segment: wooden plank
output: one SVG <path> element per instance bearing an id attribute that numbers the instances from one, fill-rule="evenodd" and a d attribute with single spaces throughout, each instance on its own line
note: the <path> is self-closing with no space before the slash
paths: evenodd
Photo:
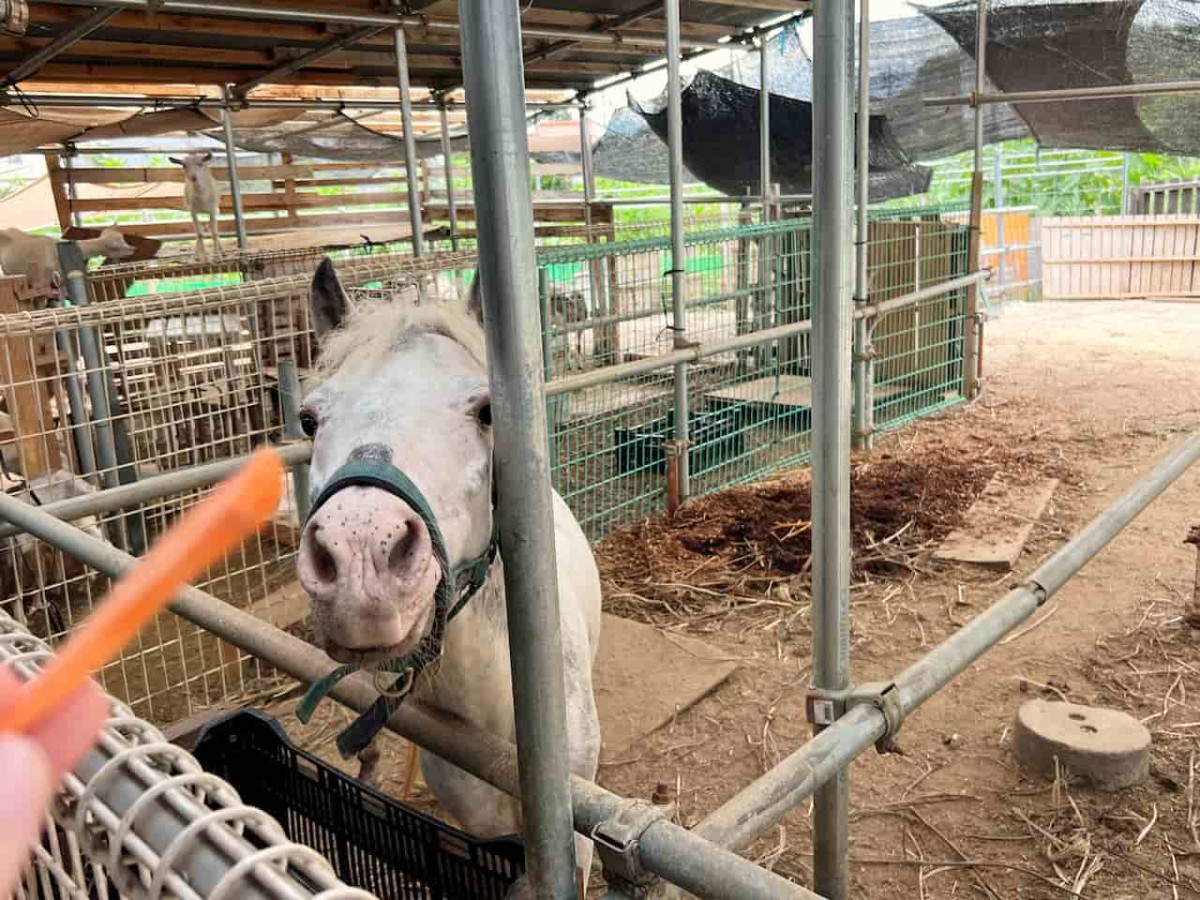
<path id="1" fill-rule="evenodd" d="M 601 759 L 611 761 L 625 757 L 632 747 L 719 687 L 736 670 L 737 665 L 718 649 L 695 639 L 676 634 L 669 635 L 650 626 L 605 614 L 602 622 L 600 643 L 594 670 L 594 691 L 604 738 Z"/>
<path id="2" fill-rule="evenodd" d="M 18 449 L 21 474 L 28 480 L 62 469 L 62 459 L 51 409 L 52 392 L 47 384 L 40 380 L 36 361 L 40 345 L 53 337 L 42 335 L 0 338 L 0 378 Z M 28 288 L 25 277 L 0 277 L 0 314 L 18 313 L 34 308 L 34 296 Z M 37 296 L 44 303 L 44 297 Z"/>
<path id="3" fill-rule="evenodd" d="M 244 209 L 248 211 L 275 211 L 293 209 L 319 209 L 387 204 L 403 205 L 407 199 L 407 193 L 398 191 L 376 191 L 327 195 L 315 193 L 297 193 L 289 204 L 289 198 L 272 193 L 243 194 Z M 77 200 L 74 205 L 76 210 L 87 213 L 117 211 L 136 211 L 158 209 L 187 209 L 182 194 L 174 197 L 121 197 Z M 233 212 L 232 196 L 223 193 L 220 199 L 220 210 L 225 213 Z"/>
<path id="4" fill-rule="evenodd" d="M 67 172 L 62 168 L 58 151 L 46 153 L 45 159 L 60 228 L 60 232 L 65 230 L 72 225 L 68 184 Z"/>
<path id="5" fill-rule="evenodd" d="M 1008 485 L 1000 476 L 995 476 L 966 513 L 964 526 L 948 535 L 934 554 L 934 559 L 1007 571 L 1013 569 L 1035 525 L 1046 509 L 1058 484 L 1057 479 L 1046 479 L 1023 485 Z"/>

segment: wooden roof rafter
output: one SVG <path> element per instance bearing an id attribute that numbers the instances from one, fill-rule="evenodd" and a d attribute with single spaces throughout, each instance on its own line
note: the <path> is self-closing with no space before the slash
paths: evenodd
<path id="1" fill-rule="evenodd" d="M 161 0 L 151 12 L 143 0 L 30 0 L 30 28 L 25 36 L 0 35 L 0 79 L 16 74 L 21 81 L 35 74 L 39 83 L 66 81 L 87 83 L 105 94 L 113 83 L 235 85 L 243 95 L 269 83 L 350 87 L 363 86 L 394 87 L 396 78 L 390 30 L 401 22 L 407 35 L 411 83 L 442 93 L 462 84 L 456 0 L 428 0 L 407 6 L 417 14 L 382 13 L 376 0 L 236 0 Z M 660 10 L 645 0 L 536 0 L 523 15 L 529 88 L 586 91 L 603 79 L 638 69 L 661 56 L 664 33 Z M 810 0 L 681 0 L 685 50 L 708 49 L 784 12 L 804 10 Z"/>

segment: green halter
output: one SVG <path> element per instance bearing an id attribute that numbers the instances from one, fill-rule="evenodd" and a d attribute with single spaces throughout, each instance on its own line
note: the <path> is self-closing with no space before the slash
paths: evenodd
<path id="1" fill-rule="evenodd" d="M 451 568 L 445 543 L 431 506 L 412 480 L 388 461 L 379 458 L 352 459 L 335 472 L 313 502 L 309 511 L 310 518 L 341 489 L 353 486 L 373 487 L 383 490 L 404 501 L 421 519 L 428 529 L 436 561 L 442 573 L 435 592 L 435 612 L 432 627 L 417 648 L 405 657 L 386 661 L 378 668 L 377 681 L 387 672 L 396 676 L 388 687 L 380 687 L 380 697 L 338 736 L 337 747 L 344 757 L 354 756 L 367 747 L 410 692 L 417 676 L 427 665 L 441 657 L 446 625 L 484 585 L 498 552 L 498 535 L 494 517 L 492 533 L 486 550 L 480 555 Z M 296 711 L 299 721 L 307 722 L 321 701 L 344 677 L 362 668 L 355 663 L 342 666 L 310 685 Z"/>

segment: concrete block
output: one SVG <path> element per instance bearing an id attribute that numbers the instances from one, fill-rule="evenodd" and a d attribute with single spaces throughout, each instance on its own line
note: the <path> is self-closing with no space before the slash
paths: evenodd
<path id="1" fill-rule="evenodd" d="M 1149 775 L 1151 734 L 1139 721 L 1120 711 L 1038 699 L 1026 703 L 1018 710 L 1014 733 L 1014 747 L 1019 764 L 1027 771 L 1037 774 L 1053 776 L 1055 757 L 1069 772 L 1087 777 L 1100 789 L 1114 791 L 1139 783 Z"/>

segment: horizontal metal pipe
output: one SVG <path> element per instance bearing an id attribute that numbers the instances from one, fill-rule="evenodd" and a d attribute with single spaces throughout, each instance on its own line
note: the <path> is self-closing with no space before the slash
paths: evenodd
<path id="1" fill-rule="evenodd" d="M 816 895 L 667 821 L 659 821 L 644 831 L 639 842 L 640 858 L 648 869 L 700 897 L 737 900 L 821 900 Z M 181 591 L 170 607 L 176 614 L 300 681 L 313 682 L 330 673 L 336 665 L 318 648 L 192 586 Z M 512 796 L 520 795 L 515 748 L 512 744 L 448 714 L 409 699 L 391 718 L 386 727 Z M 0 517 L 112 578 L 119 578 L 137 563 L 134 557 L 7 494 L 0 493 Z M 586 835 L 617 813 L 626 800 L 592 783 L 573 775 L 571 785 L 576 830 Z M 329 695 L 355 711 L 366 711 L 379 696 L 371 677 L 363 672 L 344 678 Z"/>
<path id="2" fill-rule="evenodd" d="M 897 676 L 894 681 L 897 699 L 905 717 L 925 702 L 1037 610 L 1192 465 L 1200 459 L 1200 432 L 1189 437 L 1185 442 L 1043 564 L 1029 578 Z M 694 831 L 728 848 L 742 848 L 779 821 L 832 776 L 886 733 L 884 714 L 871 704 L 856 707 L 704 819 Z"/>
<path id="3" fill-rule="evenodd" d="M 57 519 L 68 522 L 91 516 L 108 514 L 173 495 L 209 487 L 238 469 L 250 457 L 240 456 L 148 477 L 135 482 L 77 497 L 73 497 L 39 506 L 41 511 Z M 305 441 L 277 447 L 285 465 L 294 466 L 309 462 L 311 456 L 311 443 Z M 22 532 L 10 523 L 0 522 L 0 539 L 12 537 Z"/>
<path id="4" fill-rule="evenodd" d="M 552 396 L 589 388 L 627 378 L 645 374 L 683 362 L 692 362 L 809 332 L 813 327 L 810 319 L 694 346 L 653 357 L 593 370 L 546 383 L 546 396 Z M 879 303 L 865 306 L 854 311 L 855 318 L 879 316 L 908 306 L 914 305 L 986 279 L 990 276 L 990 269 L 977 272 Z"/>
<path id="5" fill-rule="evenodd" d="M 976 93 L 958 96 L 930 97 L 923 102 L 925 106 L 978 106 L 1002 103 L 1032 103 L 1122 98 L 1200 92 L 1200 80 L 1185 80 L 1181 81 L 1141 84 L 1115 85 L 1051 90 L 999 93 Z"/>
<path id="6" fill-rule="evenodd" d="M 104 0 L 103 5 L 122 9 L 158 11 L 166 13 L 238 18 L 258 21 L 301 22 L 362 26 L 409 27 L 422 30 L 458 33 L 461 27 L 456 20 L 380 12 L 340 12 L 327 8 L 321 9 L 201 0 Z M 642 32 L 624 31 L 620 33 L 528 24 L 521 27 L 525 37 L 555 40 L 569 40 L 584 44 L 665 47 L 665 37 Z M 718 49 L 727 46 L 717 41 L 685 39 L 682 44 L 689 49 Z M 96 0 L 53 0 L 56 5 L 93 6 Z M 33 0 L 44 4 L 51 0 Z"/>
<path id="7" fill-rule="evenodd" d="M 94 94 L 25 93 L 21 96 L 38 107 L 72 107 L 79 106 L 96 107 L 168 109 L 180 108 L 224 109 L 228 104 L 221 98 L 198 96 L 141 96 Z M 232 105 L 237 109 L 281 109 L 342 111 L 347 110 L 401 110 L 400 100 L 377 99 L 311 100 L 276 98 L 250 98 L 234 101 Z M 526 100 L 526 108 L 542 111 L 576 110 L 581 106 L 576 102 L 552 103 Z M 414 101 L 411 108 L 422 111 L 437 111 L 441 108 L 433 101 Z M 0 97 L 0 106 L 18 105 L 21 101 L 15 97 Z M 448 109 L 454 111 L 463 107 L 451 104 Z"/>

